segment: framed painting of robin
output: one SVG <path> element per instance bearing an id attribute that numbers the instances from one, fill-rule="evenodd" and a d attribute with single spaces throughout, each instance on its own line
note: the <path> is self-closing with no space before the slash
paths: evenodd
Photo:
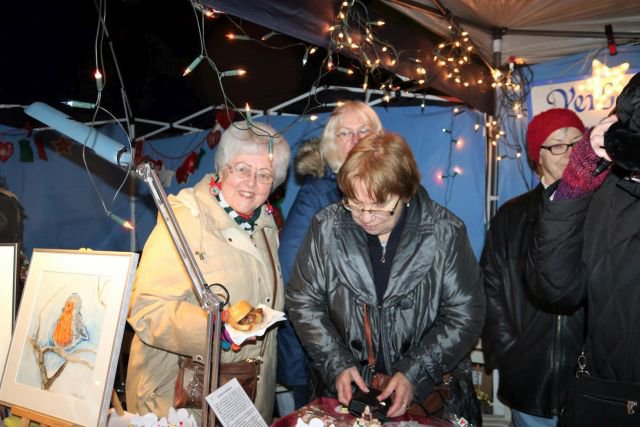
<path id="1" fill-rule="evenodd" d="M 0 401 L 79 425 L 96 426 L 105 424 L 119 354 L 138 255 L 130 252 L 80 251 L 34 249 L 32 258 L 0 388 Z"/>

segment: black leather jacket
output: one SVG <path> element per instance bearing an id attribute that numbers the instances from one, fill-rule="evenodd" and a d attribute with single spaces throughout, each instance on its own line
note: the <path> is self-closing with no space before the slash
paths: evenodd
<path id="1" fill-rule="evenodd" d="M 548 417 L 559 414 L 567 391 L 575 372 L 576 360 L 584 340 L 584 310 L 580 308 L 563 309 L 534 297 L 528 286 L 533 280 L 533 273 L 525 274 L 527 255 L 533 242 L 535 228 L 540 216 L 543 188 L 540 184 L 536 189 L 510 200 L 501 207 L 491 223 L 481 260 L 485 281 L 485 290 L 487 301 L 487 315 L 482 336 L 482 342 L 487 372 L 498 368 L 500 376 L 500 381 L 498 393 L 500 400 L 513 409 L 533 415 Z"/>
<path id="2" fill-rule="evenodd" d="M 388 373 L 402 372 L 414 386 L 417 401 L 422 401 L 443 379 L 443 374 L 454 369 L 464 361 L 480 334 L 484 317 L 485 304 L 481 273 L 469 243 L 464 224 L 448 211 L 431 200 L 421 186 L 407 208 L 406 220 L 392 264 L 388 286 L 382 302 L 378 304 L 374 284 L 366 233 L 338 203 L 319 211 L 314 218 L 298 255 L 286 293 L 288 312 L 300 339 L 326 385 L 335 391 L 335 379 L 343 370 L 367 360 L 362 303 L 374 308 L 369 311 L 375 350 L 383 352 Z"/>
<path id="3" fill-rule="evenodd" d="M 615 173 L 622 172 L 614 169 L 597 191 L 592 195 L 577 200 L 545 201 L 536 241 L 537 247 L 532 253 L 538 273 L 535 289 L 538 295 L 552 301 L 573 305 L 580 304 L 584 299 L 588 299 L 588 311 L 587 368 L 592 376 L 612 380 L 640 383 L 640 310 L 638 306 L 640 299 L 640 264 L 637 257 L 640 252 L 640 184 Z"/>

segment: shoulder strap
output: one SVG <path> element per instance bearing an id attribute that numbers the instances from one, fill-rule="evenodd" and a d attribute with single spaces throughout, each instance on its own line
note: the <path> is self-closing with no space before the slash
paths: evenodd
<path id="1" fill-rule="evenodd" d="M 277 267 L 275 261 L 268 238 L 263 227 L 261 230 L 267 249 L 271 263 L 273 278 L 273 290 L 272 295 L 271 308 L 273 309 L 276 300 L 277 292 L 277 285 L 278 281 L 277 272 Z M 265 348 L 266 338 L 264 338 L 261 347 L 260 355 L 261 360 L 264 354 Z"/>
<path id="2" fill-rule="evenodd" d="M 368 315 L 367 305 L 363 303 L 364 330 L 367 344 L 368 362 L 369 368 L 372 369 L 375 367 L 375 357 L 371 329 L 370 323 Z"/>

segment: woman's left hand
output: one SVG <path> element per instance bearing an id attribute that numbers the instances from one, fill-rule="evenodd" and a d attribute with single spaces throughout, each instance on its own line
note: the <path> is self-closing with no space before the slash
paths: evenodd
<path id="1" fill-rule="evenodd" d="M 392 418 L 404 415 L 411 404 L 413 400 L 414 392 L 414 387 L 404 375 L 398 371 L 392 378 L 387 386 L 378 397 L 379 400 L 383 400 L 393 395 L 393 403 L 387 412 L 387 416 Z"/>

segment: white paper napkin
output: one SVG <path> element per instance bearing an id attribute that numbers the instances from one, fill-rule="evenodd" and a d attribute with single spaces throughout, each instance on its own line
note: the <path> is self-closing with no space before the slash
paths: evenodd
<path id="1" fill-rule="evenodd" d="M 225 327 L 229 334 L 232 340 L 236 345 L 240 345 L 247 339 L 256 336 L 263 336 L 267 329 L 272 325 L 285 319 L 285 314 L 282 312 L 274 310 L 264 304 L 260 304 L 256 308 L 262 308 L 264 314 L 262 323 L 254 325 L 252 329 L 248 331 L 241 331 L 236 329 L 225 323 Z"/>

